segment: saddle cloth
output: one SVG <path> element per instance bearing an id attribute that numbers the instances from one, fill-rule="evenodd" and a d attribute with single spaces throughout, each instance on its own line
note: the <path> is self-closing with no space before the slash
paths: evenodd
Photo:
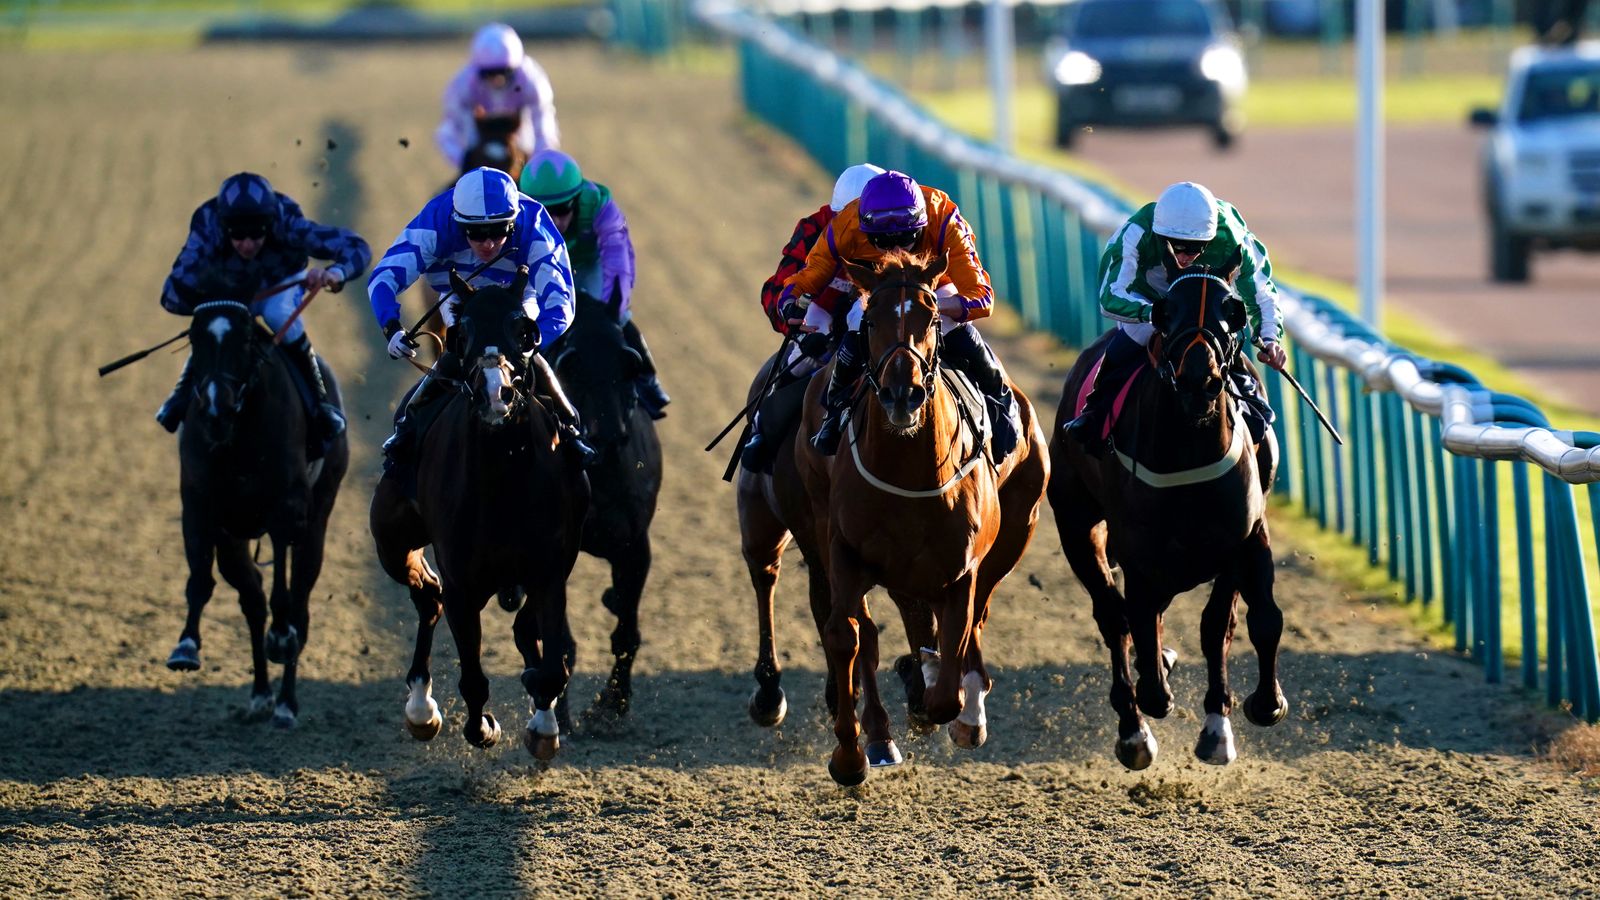
<path id="1" fill-rule="evenodd" d="M 1148 361 L 1141 361 L 1137 367 L 1133 369 L 1124 383 L 1119 386 L 1108 384 L 1102 387 L 1108 390 L 1115 390 L 1115 397 L 1105 417 L 1100 436 L 1102 440 L 1108 439 L 1126 404 L 1132 388 L 1149 367 Z M 1093 366 L 1081 386 L 1073 409 L 1075 415 L 1081 415 L 1104 362 L 1103 354 L 1095 360 Z"/>

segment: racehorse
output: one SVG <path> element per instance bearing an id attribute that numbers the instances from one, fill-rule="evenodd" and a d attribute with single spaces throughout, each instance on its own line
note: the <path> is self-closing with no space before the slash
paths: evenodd
<path id="1" fill-rule="evenodd" d="M 494 116 L 483 114 L 480 110 L 474 117 L 477 141 L 463 156 L 460 175 L 481 167 L 495 168 L 507 172 L 514 180 L 519 178 L 527 160 L 527 156 L 513 139 L 521 124 L 520 115 L 506 115 Z"/>
<path id="2" fill-rule="evenodd" d="M 618 618 L 610 639 L 614 665 L 596 709 L 615 718 L 627 713 L 631 700 L 631 669 L 641 643 L 638 621 L 639 604 L 653 559 L 649 532 L 662 479 L 662 453 L 652 419 L 639 405 L 633 381 L 643 363 L 638 353 L 626 344 L 616 306 L 580 294 L 572 324 L 552 352 L 554 369 L 581 419 L 586 439 L 601 457 L 587 470 L 593 496 L 583 530 L 581 550 L 610 563 L 612 584 L 602 594 L 602 604 Z"/>
<path id="3" fill-rule="evenodd" d="M 250 632 L 254 680 L 247 715 L 253 721 L 271 713 L 275 726 L 292 728 L 300 711 L 295 689 L 299 655 L 309 634 L 309 597 L 320 574 L 327 523 L 350 458 L 344 434 L 329 443 L 318 460 L 308 462 L 308 415 L 287 361 L 273 346 L 272 335 L 254 321 L 247 304 L 233 300 L 214 300 L 196 305 L 190 328 L 194 392 L 179 437 L 183 538 L 189 573 L 186 588 L 188 614 L 181 636 L 166 665 L 175 671 L 200 669 L 200 618 L 214 588 L 213 561 L 227 583 L 236 589 Z M 265 533 L 272 541 L 274 574 L 270 598 L 271 628 L 267 629 L 268 600 L 247 543 Z M 268 661 L 284 665 L 278 698 L 274 706 L 267 666 Z M 323 363 L 323 374 L 331 402 L 339 404 L 339 390 L 331 370 Z"/>
<path id="4" fill-rule="evenodd" d="M 386 476 L 379 482 L 370 511 L 370 526 L 381 566 L 391 578 L 407 586 L 419 616 L 416 647 L 407 682 L 406 725 L 415 738 L 428 741 L 442 729 L 442 719 L 431 693 L 430 657 L 433 632 L 442 611 L 448 619 L 462 663 L 459 690 L 468 707 L 464 735 L 476 747 L 496 744 L 502 730 L 493 715 L 484 711 L 490 688 L 481 664 L 481 612 L 490 596 L 512 584 L 528 595 L 512 626 L 525 666 L 521 680 L 531 699 L 532 714 L 523 741 L 535 758 L 551 760 L 561 745 L 555 707 L 567 688 L 574 650 L 566 614 L 566 580 L 575 562 L 589 498 L 588 480 L 556 443 L 555 422 L 533 396 L 533 365 L 524 362 L 522 352 L 537 351 L 538 329 L 522 308 L 527 269 L 523 267 L 510 287 L 491 285 L 475 290 L 452 272 L 451 284 L 462 305 L 453 333 L 458 331 L 465 378 L 419 443 L 415 500 L 408 498 L 400 479 Z M 424 559 L 422 547 L 433 543 L 438 573 Z"/>
<path id="5" fill-rule="evenodd" d="M 823 632 L 830 611 L 831 597 L 811 505 L 795 462 L 796 431 L 792 428 L 782 438 L 768 473 L 741 468 L 736 485 L 736 492 L 742 550 L 756 596 L 759 647 L 755 675 L 758 684 L 747 705 L 748 714 L 759 725 L 770 728 L 783 722 L 788 704 L 781 683 L 774 626 L 774 596 L 782 565 L 782 555 L 792 537 L 807 565 L 810 607 L 819 634 Z M 775 355 L 764 364 L 747 392 L 746 406 L 753 405 L 770 380 L 772 367 L 780 365 L 785 358 Z M 781 378 L 778 392 L 806 392 L 805 378 L 785 384 Z M 836 687 L 830 677 L 825 693 L 831 711 L 837 704 Z M 779 402 L 792 402 L 793 397 L 784 397 Z M 921 679 L 921 669 L 916 667 L 916 679 Z"/>
<path id="6" fill-rule="evenodd" d="M 1174 656 L 1162 643 L 1162 617 L 1175 595 L 1215 579 L 1201 622 L 1201 640 L 1208 667 L 1207 716 L 1194 752 L 1204 762 L 1222 765 L 1235 758 L 1226 662 L 1234 627 L 1236 596 L 1245 598 L 1249 636 L 1258 654 L 1261 682 L 1243 706 L 1247 719 L 1260 726 L 1282 721 L 1288 708 L 1275 674 L 1283 617 L 1273 598 L 1274 568 L 1264 503 L 1277 466 L 1277 444 L 1271 430 L 1253 447 L 1239 400 L 1224 390 L 1231 367 L 1241 362 L 1245 309 L 1232 286 L 1242 255 L 1217 272 L 1201 265 L 1180 269 L 1169 249 L 1165 262 L 1170 290 L 1153 304 L 1151 358 L 1155 374 L 1136 381 L 1112 431 L 1113 451 L 1097 459 L 1057 428 L 1050 446 L 1055 476 L 1048 489 L 1065 556 L 1092 598 L 1094 619 L 1109 650 L 1113 682 L 1109 699 L 1119 718 L 1116 756 L 1128 769 L 1143 769 L 1153 763 L 1159 747 L 1139 712 L 1160 719 L 1168 714 L 1173 700 L 1167 677 Z M 1068 374 L 1057 426 L 1073 418 L 1093 368 L 1114 332 L 1108 332 L 1081 355 Z M 1113 579 L 1113 559 L 1121 564 L 1126 588 L 1120 593 Z M 1139 675 L 1135 690 L 1127 654 L 1131 639 Z"/>
<path id="7" fill-rule="evenodd" d="M 941 330 L 935 288 L 946 261 L 890 251 L 876 270 L 848 262 L 847 273 L 868 297 L 861 325 L 869 362 L 864 382 L 871 397 L 848 418 L 845 443 L 833 458 L 820 456 L 808 442 L 797 444 L 797 464 L 809 497 L 830 589 L 830 604 L 822 635 L 836 696 L 834 729 L 838 742 L 829 764 L 830 775 L 841 785 L 861 784 L 871 766 L 893 765 L 901 761 L 877 687 L 878 635 L 864 597 L 873 584 L 884 586 L 899 609 L 912 656 L 922 662 L 921 679 L 899 663 L 915 725 L 919 706 L 929 724 L 950 723 L 950 737 L 959 747 L 978 747 L 987 739 L 983 698 L 993 685 L 982 658 L 981 637 L 995 587 L 1020 559 L 1033 534 L 1049 470 L 1044 441 L 1027 398 L 1017 390 L 1023 425 L 1018 449 L 999 463 L 990 459 L 981 431 L 969 424 L 981 418 L 958 404 L 954 375 L 940 368 Z M 807 404 L 804 433 L 814 433 L 820 423 L 825 379 L 814 379 Z M 855 713 L 857 686 L 866 698 L 861 723 Z M 862 724 L 868 735 L 865 754 L 857 742 Z"/>

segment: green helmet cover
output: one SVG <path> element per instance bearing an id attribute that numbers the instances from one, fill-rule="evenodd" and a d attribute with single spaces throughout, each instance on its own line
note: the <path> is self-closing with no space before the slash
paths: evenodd
<path id="1" fill-rule="evenodd" d="M 559 204 L 576 195 L 582 187 L 584 179 L 577 162 L 570 156 L 557 150 L 547 149 L 534 154 L 523 169 L 519 181 L 519 190 L 543 204 Z"/>

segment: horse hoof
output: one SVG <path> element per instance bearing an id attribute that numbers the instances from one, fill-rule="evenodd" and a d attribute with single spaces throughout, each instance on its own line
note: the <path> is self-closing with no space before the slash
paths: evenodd
<path id="1" fill-rule="evenodd" d="M 294 626 L 288 626 L 285 632 L 281 634 L 275 630 L 271 630 L 266 634 L 264 642 L 264 652 L 269 662 L 277 664 L 287 664 L 297 658 L 300 647 L 297 633 Z"/>
<path id="2" fill-rule="evenodd" d="M 883 741 L 868 742 L 866 746 L 866 754 L 869 766 L 874 768 L 894 766 L 903 763 L 903 758 L 893 739 Z"/>
<path id="3" fill-rule="evenodd" d="M 536 759 L 542 762 L 548 762 L 556 756 L 560 748 L 560 742 L 559 735 L 541 735 L 530 729 L 525 729 L 523 736 L 524 745 L 530 754 Z"/>
<path id="4" fill-rule="evenodd" d="M 486 712 L 482 714 L 479 724 L 479 732 L 476 740 L 470 730 L 466 735 L 468 742 L 474 746 L 485 749 L 492 747 L 498 742 L 501 736 L 501 727 L 492 715 Z"/>
<path id="5" fill-rule="evenodd" d="M 1269 695 L 1259 690 L 1249 696 L 1242 706 L 1247 719 L 1253 724 L 1262 727 L 1269 727 L 1278 724 L 1286 717 L 1288 710 L 1288 702 L 1279 690 L 1274 689 Z M 1272 702 L 1270 707 L 1265 705 Z"/>
<path id="6" fill-rule="evenodd" d="M 1206 715 L 1205 725 L 1197 740 L 1194 751 L 1197 758 L 1202 762 L 1210 765 L 1225 766 L 1236 759 L 1236 749 L 1231 725 L 1227 717 L 1215 713 Z"/>
<path id="7" fill-rule="evenodd" d="M 776 688 L 771 692 L 776 694 L 776 702 L 771 701 L 769 692 L 759 686 L 752 694 L 748 703 L 747 710 L 752 720 L 759 726 L 768 728 L 775 727 L 784 721 L 787 711 L 787 702 L 785 692 L 780 688 Z"/>
<path id="8" fill-rule="evenodd" d="M 252 694 L 244 716 L 244 721 L 253 723 L 266 721 L 271 715 L 273 710 L 273 698 L 271 693 L 265 694 Z"/>
<path id="9" fill-rule="evenodd" d="M 524 592 L 519 586 L 498 593 L 497 597 L 500 607 L 507 612 L 517 612 L 521 607 L 525 598 Z"/>
<path id="10" fill-rule="evenodd" d="M 1141 723 L 1138 731 L 1132 735 L 1120 737 L 1115 746 L 1115 755 L 1119 762 L 1130 771 L 1140 771 L 1151 766 L 1157 757 L 1159 748 L 1156 739 L 1146 724 Z"/>
<path id="11" fill-rule="evenodd" d="M 200 667 L 200 657 L 197 643 L 193 638 L 185 637 L 180 640 L 169 656 L 166 665 L 171 671 L 197 671 Z"/>
<path id="12" fill-rule="evenodd" d="M 405 726 L 412 737 L 419 741 L 429 741 L 438 735 L 442 728 L 442 718 L 435 709 L 432 719 L 421 723 L 412 722 L 409 718 L 405 720 Z"/>
<path id="13" fill-rule="evenodd" d="M 987 730 L 985 725 L 970 725 L 957 719 L 949 723 L 949 734 L 952 741 L 956 746 L 968 749 L 975 749 L 983 746 L 987 738 Z"/>
<path id="14" fill-rule="evenodd" d="M 835 753 L 835 758 L 831 758 L 828 764 L 828 770 L 830 775 L 836 783 L 843 787 L 853 787 L 864 783 L 869 772 L 864 759 L 853 761 L 850 766 L 841 766 L 836 758 L 839 754 Z"/>
<path id="15" fill-rule="evenodd" d="M 279 703 L 274 711 L 272 723 L 275 728 L 282 730 L 290 730 L 297 726 L 297 713 L 286 704 Z"/>

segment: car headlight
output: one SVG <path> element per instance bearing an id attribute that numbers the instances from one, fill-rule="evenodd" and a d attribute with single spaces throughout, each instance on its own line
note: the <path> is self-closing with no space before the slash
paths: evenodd
<path id="1" fill-rule="evenodd" d="M 1516 165 L 1524 174 L 1536 176 L 1548 173 L 1551 167 L 1552 161 L 1551 155 L 1544 151 L 1519 151 L 1516 156 Z"/>
<path id="2" fill-rule="evenodd" d="M 1234 48 L 1226 46 L 1215 46 L 1205 51 L 1200 61 L 1200 69 L 1203 76 L 1212 81 L 1232 85 L 1242 84 L 1245 80 L 1246 76 L 1243 58 Z"/>
<path id="3" fill-rule="evenodd" d="M 1058 60 L 1054 69 L 1054 76 L 1057 82 L 1063 85 L 1076 85 L 1091 84 L 1099 80 L 1102 70 L 1100 63 L 1082 51 L 1071 51 L 1066 53 Z"/>

